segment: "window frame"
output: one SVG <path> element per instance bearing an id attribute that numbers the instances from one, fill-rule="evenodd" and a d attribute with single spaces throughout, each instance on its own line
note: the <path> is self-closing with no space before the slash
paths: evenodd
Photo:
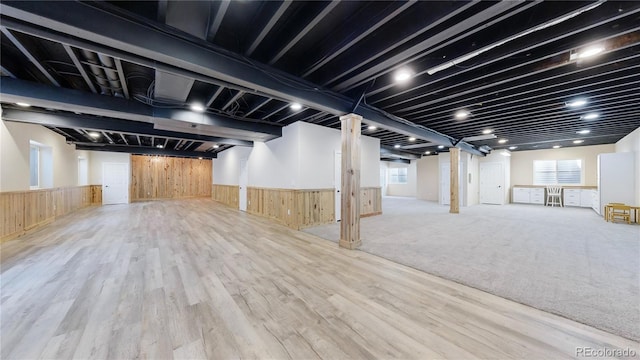
<path id="1" fill-rule="evenodd" d="M 35 190 L 40 189 L 41 181 L 41 148 L 38 144 L 31 141 L 30 143 L 29 160 L 30 182 L 30 190 Z M 36 150 L 35 161 L 36 181 L 36 185 L 32 185 L 32 175 L 33 167 L 32 160 L 33 156 L 32 151 L 34 149 Z"/>
<path id="2" fill-rule="evenodd" d="M 532 174 L 533 179 L 532 180 L 533 185 L 545 186 L 548 185 L 571 186 L 579 186 L 584 185 L 584 163 L 583 159 L 554 159 L 552 160 L 546 159 L 544 160 L 534 160 L 532 165 L 533 169 Z M 558 162 L 577 162 L 579 169 L 579 182 L 560 182 L 559 179 L 560 179 L 559 175 L 562 171 L 559 170 Z M 553 173 L 554 183 L 548 183 L 537 181 L 537 174 L 543 171 L 537 171 L 536 167 L 539 167 L 535 165 L 542 162 L 553 162 L 554 171 L 545 171 L 545 173 Z"/>
<path id="3" fill-rule="evenodd" d="M 388 176 L 388 184 L 408 184 L 408 167 L 390 167 L 387 172 Z M 400 174 L 400 170 L 404 170 L 403 173 L 405 174 Z M 404 177 L 404 181 L 400 181 L 401 176 L 403 179 Z"/>

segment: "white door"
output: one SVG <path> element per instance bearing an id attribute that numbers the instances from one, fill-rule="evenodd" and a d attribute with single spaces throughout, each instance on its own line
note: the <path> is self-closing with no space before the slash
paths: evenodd
<path id="1" fill-rule="evenodd" d="M 335 192 L 334 190 L 335 200 L 335 216 L 336 222 L 341 220 L 341 183 L 342 179 L 341 178 L 342 160 L 340 152 L 335 152 L 334 171 L 334 186 Z"/>
<path id="2" fill-rule="evenodd" d="M 247 210 L 247 194 L 248 174 L 248 170 L 247 159 L 242 159 L 240 162 L 239 190 L 239 208 L 242 212 Z"/>
<path id="3" fill-rule="evenodd" d="M 441 164 L 440 177 L 441 175 L 440 183 L 441 193 L 440 198 L 441 196 L 440 203 L 443 205 L 450 205 L 450 164 Z"/>
<path id="4" fill-rule="evenodd" d="M 123 204 L 129 202 L 129 164 L 125 163 L 103 163 L 102 203 L 103 205 L 110 204 Z"/>
<path id="5" fill-rule="evenodd" d="M 487 204 L 496 204 L 500 205 L 504 204 L 505 196 L 504 180 L 505 180 L 504 172 L 502 163 L 481 163 L 480 166 L 479 180 L 480 184 L 480 203 Z"/>

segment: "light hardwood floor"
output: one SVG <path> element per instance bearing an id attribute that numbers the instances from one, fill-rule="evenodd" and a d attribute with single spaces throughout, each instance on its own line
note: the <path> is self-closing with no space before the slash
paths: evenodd
<path id="1" fill-rule="evenodd" d="M 140 203 L 85 209 L 19 239 L 1 244 L 1 355 L 2 359 L 69 358 L 123 359 L 136 358 L 163 359 L 179 358 L 186 359 L 209 358 L 342 359 L 353 358 L 548 359 L 576 357 L 576 347 L 620 349 L 631 348 L 640 353 L 638 343 L 464 286 L 362 252 L 339 249 L 335 244 L 202 199 Z"/>

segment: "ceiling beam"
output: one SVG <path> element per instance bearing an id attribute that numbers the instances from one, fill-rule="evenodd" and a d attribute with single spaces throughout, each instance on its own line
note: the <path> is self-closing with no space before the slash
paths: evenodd
<path id="1" fill-rule="evenodd" d="M 140 136 L 154 136 L 188 140 L 205 141 L 250 147 L 254 144 L 249 141 L 237 140 L 197 134 L 175 132 L 155 129 L 151 123 L 133 121 L 103 117 L 92 117 L 84 115 L 80 115 L 64 113 L 49 113 L 30 110 L 23 110 L 4 107 L 2 116 L 4 120 L 64 128 L 80 129 L 84 129 L 122 133 Z"/>
<path id="2" fill-rule="evenodd" d="M 11 32 L 10 30 L 2 26 L 0 30 L 11 42 L 47 79 L 54 85 L 59 87 L 60 85 L 58 82 L 43 66 L 22 44 Z"/>
<path id="3" fill-rule="evenodd" d="M 247 117 L 265 105 L 270 101 L 273 100 L 270 98 L 265 98 L 263 101 L 256 105 L 244 115 Z"/>
<path id="4" fill-rule="evenodd" d="M 142 103 L 121 98 L 103 96 L 73 89 L 55 88 L 42 84 L 15 79 L 3 79 L 0 91 L 3 102 L 25 102 L 35 106 L 83 113 L 137 121 L 150 122 L 157 120 L 168 120 L 181 121 L 196 125 L 210 126 L 212 131 L 218 129 L 222 133 L 235 133 L 237 139 L 265 141 L 282 136 L 282 126 L 245 121 L 219 114 L 199 113 L 185 110 L 164 108 L 155 108 Z"/>
<path id="5" fill-rule="evenodd" d="M 244 91 L 238 91 L 235 95 L 230 98 L 227 102 L 221 109 L 223 111 L 225 110 L 240 98 L 245 94 Z"/>
<path id="6" fill-rule="evenodd" d="M 128 87 L 125 74 L 121 63 L 121 60 L 117 58 L 112 59 L 114 60 L 121 85 L 125 98 L 128 99 L 130 98 Z"/>
<path id="7" fill-rule="evenodd" d="M 273 65 L 280 59 L 317 25 L 319 23 L 341 2 L 337 0 L 334 0 L 329 3 L 312 19 L 308 22 L 306 26 L 295 35 L 291 40 L 287 42 L 273 58 L 269 61 L 269 65 Z"/>
<path id="8" fill-rule="evenodd" d="M 209 99 L 206 104 L 206 108 L 209 108 L 212 104 L 225 88 L 224 86 L 219 86 L 217 90 L 214 93 Z"/>
<path id="9" fill-rule="evenodd" d="M 117 152 L 136 154 L 149 155 L 170 156 L 181 157 L 198 158 L 200 157 L 210 159 L 217 158 L 217 153 L 176 150 L 152 147 L 131 146 L 110 144 L 100 144 L 80 142 L 73 142 L 76 146 L 76 150 L 100 151 Z"/>
<path id="10" fill-rule="evenodd" d="M 340 48 L 330 51 L 332 52 L 315 63 L 303 73 L 302 77 L 306 77 L 319 69 L 352 46 L 372 33 L 409 8 L 417 2 L 416 0 L 409 0 L 398 8 L 375 23 L 376 24 L 371 25 L 367 23 L 362 24 L 363 26 L 362 32 L 356 37 L 350 41 L 344 44 Z M 401 2 L 392 2 L 392 6 L 393 6 Z"/>
<path id="11" fill-rule="evenodd" d="M 217 10 L 213 21 L 211 25 L 207 31 L 207 35 L 206 39 L 209 41 L 213 42 L 213 41 L 222 22 L 230 3 L 230 0 L 223 0 L 219 1 L 219 5 Z"/>
<path id="12" fill-rule="evenodd" d="M 276 11 L 271 17 L 267 24 L 263 26 L 260 32 L 246 51 L 245 54 L 246 56 L 250 56 L 278 21 L 289 7 L 293 1 L 290 0 L 284 0 L 280 5 Z"/>
<path id="13" fill-rule="evenodd" d="M 55 37 L 50 31 L 59 32 L 68 36 L 58 37 L 62 43 L 67 43 L 70 36 L 82 39 L 90 44 L 97 44 L 103 53 L 136 63 L 141 57 L 146 64 L 163 64 L 248 89 L 289 102 L 299 102 L 306 106 L 337 115 L 344 115 L 351 111 L 353 100 L 337 93 L 326 91 L 312 91 L 319 88 L 314 84 L 257 63 L 251 63 L 239 55 L 232 54 L 212 44 L 205 46 L 201 43 L 187 41 L 171 34 L 171 29 L 160 26 L 162 30 L 134 22 L 93 6 L 89 3 L 75 2 L 65 3 L 65 7 L 45 5 L 41 2 L 3 1 L 0 5 L 0 12 L 4 15 L 44 27 L 51 30 L 44 32 L 33 26 L 21 26 L 17 21 L 11 26 L 20 26 L 22 31 L 39 33 L 34 36 Z M 424 127 L 420 127 L 367 105 L 360 105 L 358 114 L 377 126 L 440 144 L 449 145 L 454 142 L 453 138 Z M 457 146 L 468 152 L 482 156 L 485 155 L 470 144 L 459 142 Z"/>
<path id="14" fill-rule="evenodd" d="M 98 93 L 93 83 L 87 73 L 84 67 L 80 62 L 77 56 L 74 51 L 70 46 L 66 44 L 62 44 L 65 50 L 75 66 L 80 73 L 89 88 L 93 93 Z"/>
<path id="15" fill-rule="evenodd" d="M 16 76 L 10 71 L 5 67 L 3 66 L 5 65 L 0 64 L 0 72 L 6 76 L 8 76 L 12 78 L 16 78 Z"/>

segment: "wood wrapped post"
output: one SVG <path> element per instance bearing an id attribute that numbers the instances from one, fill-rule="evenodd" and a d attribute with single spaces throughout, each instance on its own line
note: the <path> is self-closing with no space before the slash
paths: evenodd
<path id="1" fill-rule="evenodd" d="M 361 127 L 362 117 L 355 114 L 349 114 L 344 116 L 340 117 L 341 123 L 342 154 L 341 179 L 341 213 L 340 236 L 339 246 L 344 248 L 351 249 L 356 249 L 361 245 L 360 232 L 360 169 Z"/>
<path id="2" fill-rule="evenodd" d="M 460 149 L 454 147 L 450 149 L 450 213 L 459 213 L 459 169 Z"/>

